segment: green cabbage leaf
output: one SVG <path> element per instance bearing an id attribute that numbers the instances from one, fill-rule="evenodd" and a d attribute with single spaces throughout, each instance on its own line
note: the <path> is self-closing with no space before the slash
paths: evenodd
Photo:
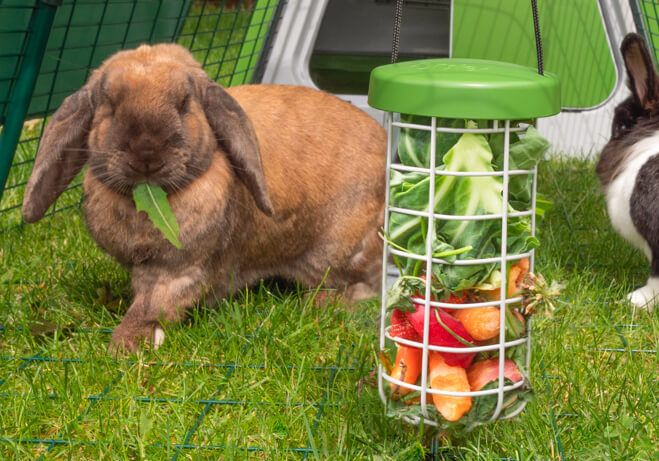
<path id="1" fill-rule="evenodd" d="M 430 247 L 434 257 L 442 259 L 448 264 L 433 264 L 433 274 L 443 287 L 452 292 L 482 286 L 492 287 L 500 277 L 496 263 L 469 265 L 454 265 L 456 261 L 500 257 L 502 242 L 502 227 L 500 219 L 436 219 L 430 238 Z M 435 213 L 456 217 L 501 214 L 504 209 L 502 176 L 461 176 L 436 174 L 434 181 L 434 195 L 430 201 L 430 174 L 392 170 L 390 181 L 390 205 L 427 213 L 431 205 Z M 436 167 L 439 172 L 461 172 L 492 173 L 503 169 L 504 138 L 502 134 L 438 133 L 436 141 Z M 427 218 L 392 211 L 389 220 L 388 241 L 395 248 L 419 255 L 426 255 L 429 222 Z M 549 144 L 531 125 L 522 138 L 512 134 L 509 149 L 509 169 L 533 169 Z M 411 166 L 428 168 L 430 160 L 430 131 L 402 128 L 398 143 L 398 153 L 401 163 Z M 508 217 L 507 242 L 507 253 L 523 253 L 538 246 L 538 240 L 531 235 L 531 216 Z M 508 213 L 530 209 L 532 193 L 532 178 L 529 174 L 509 175 L 509 199 L 505 206 Z M 415 275 L 425 271 L 425 263 L 411 258 L 399 258 L 404 274 Z M 459 128 L 480 126 L 478 122 L 449 119 L 438 119 L 438 126 Z M 429 118 L 402 115 L 402 122 L 429 125 Z M 536 208 L 543 212 L 548 202 L 538 201 Z"/>

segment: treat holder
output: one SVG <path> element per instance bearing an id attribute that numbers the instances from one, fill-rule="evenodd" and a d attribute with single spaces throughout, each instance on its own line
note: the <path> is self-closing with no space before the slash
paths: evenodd
<path id="1" fill-rule="evenodd" d="M 535 236 L 537 166 L 530 169 L 511 169 L 509 159 L 511 133 L 522 136 L 535 119 L 560 113 L 560 94 L 558 79 L 550 74 L 540 75 L 537 69 L 495 61 L 444 58 L 401 62 L 375 68 L 371 73 L 368 100 L 370 106 L 386 112 L 387 146 L 387 187 L 384 235 L 388 235 L 391 213 L 417 216 L 427 220 L 426 254 L 413 254 L 393 246 L 385 239 L 383 258 L 380 346 L 382 354 L 394 343 L 423 349 L 422 372 L 417 384 L 405 383 L 390 376 L 381 363 L 378 375 L 379 392 L 384 404 L 388 402 L 387 390 L 391 383 L 419 392 L 421 416 L 403 417 L 409 423 L 443 426 L 445 422 L 427 410 L 433 406 L 432 394 L 475 397 L 497 394 L 497 404 L 488 421 L 513 417 L 524 409 L 525 401 L 504 409 L 505 396 L 528 383 L 528 377 L 508 385 L 504 378 L 504 360 L 508 349 L 518 347 L 526 348 L 526 371 L 531 367 L 531 347 L 530 322 L 525 322 L 526 332 L 520 339 L 505 341 L 505 306 L 522 301 L 520 297 L 507 298 L 507 266 L 527 256 L 533 272 L 534 250 L 518 254 L 508 250 L 508 221 L 511 217 L 528 216 L 531 221 L 531 233 Z M 431 284 L 427 282 L 422 302 L 425 306 L 424 329 L 421 342 L 391 336 L 386 306 L 388 293 L 387 272 L 392 256 L 415 260 L 425 269 L 425 274 L 433 274 L 433 266 L 449 264 L 469 266 L 495 263 L 501 272 L 500 300 L 456 305 L 431 299 Z M 473 347 L 443 347 L 428 344 L 431 307 L 461 309 L 486 306 L 498 306 L 500 314 L 500 331 L 496 343 Z M 498 385 L 493 389 L 465 392 L 455 392 L 432 389 L 429 381 L 428 360 L 430 351 L 466 354 L 498 351 L 499 362 Z M 432 205 L 435 195 L 435 178 L 440 175 L 473 177 L 482 176 L 499 176 L 503 184 L 503 205 L 500 213 L 463 216 L 438 214 Z M 480 259 L 459 258 L 451 262 L 433 256 L 432 243 L 436 223 L 449 220 L 499 220 L 501 227 L 501 253 L 494 258 Z M 501 133 L 504 137 L 503 168 L 494 172 L 471 171 L 447 171 L 436 168 L 441 152 L 436 152 L 437 134 L 442 133 Z M 429 196 L 425 210 L 402 208 L 391 203 L 391 176 L 394 171 L 429 175 Z M 406 165 L 398 161 L 396 136 L 402 129 L 430 132 L 429 168 Z M 530 208 L 508 213 L 509 179 L 515 175 L 528 175 L 533 181 Z M 458 128 L 439 126 L 438 119 L 455 119 L 479 121 L 478 128 Z M 401 114 L 423 116 L 429 124 L 401 123 Z"/>

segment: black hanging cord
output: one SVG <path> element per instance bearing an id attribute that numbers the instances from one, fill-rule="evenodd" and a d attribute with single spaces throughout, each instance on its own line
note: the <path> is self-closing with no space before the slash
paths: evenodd
<path id="1" fill-rule="evenodd" d="M 537 4 L 537 0 L 531 0 L 533 17 L 536 46 L 538 72 L 540 75 L 544 75 L 543 68 L 543 57 L 542 44 L 538 17 Z"/>
<path id="2" fill-rule="evenodd" d="M 402 23 L 403 4 L 404 0 L 396 0 L 394 18 L 393 37 L 391 63 L 394 63 L 398 61 L 401 21 Z M 544 76 L 543 63 L 543 55 L 542 44 L 537 7 L 537 0 L 531 0 L 536 47 L 538 73 Z"/>
<path id="3" fill-rule="evenodd" d="M 393 37 L 392 50 L 391 62 L 393 63 L 397 62 L 398 58 L 400 35 L 400 31 L 402 19 L 403 7 L 403 0 L 396 0 L 394 19 Z"/>

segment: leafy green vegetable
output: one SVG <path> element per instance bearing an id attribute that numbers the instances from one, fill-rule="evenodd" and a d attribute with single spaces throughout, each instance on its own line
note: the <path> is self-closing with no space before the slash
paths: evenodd
<path id="1" fill-rule="evenodd" d="M 387 293 L 386 300 L 386 311 L 388 312 L 394 309 L 398 309 L 407 312 L 413 312 L 416 310 L 412 299 L 412 296 L 418 293 L 425 293 L 425 281 L 418 277 L 404 276 L 397 279 Z"/>
<path id="2" fill-rule="evenodd" d="M 155 227 L 161 231 L 166 239 L 170 241 L 176 248 L 181 249 L 183 248 L 178 238 L 180 232 L 177 220 L 170 207 L 166 194 L 162 188 L 145 183 L 141 183 L 136 186 L 133 191 L 133 198 L 136 205 L 137 211 L 145 211 L 153 223 Z"/>
<path id="3" fill-rule="evenodd" d="M 433 264 L 433 276 L 449 291 L 459 291 L 488 283 L 495 275 L 496 264 L 455 265 L 455 261 L 500 257 L 501 241 L 501 219 L 462 220 L 458 219 L 437 220 L 430 239 L 433 257 L 443 259 L 447 264 Z M 489 175 L 476 176 L 436 175 L 432 207 L 436 213 L 457 216 L 501 214 L 504 208 L 502 177 Z M 500 170 L 503 165 L 503 135 L 461 134 L 439 132 L 436 139 L 437 150 L 436 163 L 439 171 L 489 173 Z M 390 183 L 391 206 L 425 212 L 429 211 L 430 178 L 428 174 L 413 172 L 400 172 L 393 170 Z M 388 240 L 394 246 L 419 255 L 425 255 L 428 224 L 427 218 L 392 212 L 390 216 Z M 509 169 L 532 169 L 548 146 L 548 142 L 529 126 L 524 137 L 511 136 Z M 430 132 L 409 128 L 402 128 L 398 144 L 398 154 L 402 164 L 428 168 L 430 153 Z M 520 254 L 538 246 L 538 240 L 531 235 L 531 219 L 526 217 L 508 217 L 507 252 Z M 507 211 L 512 214 L 518 210 L 512 204 L 528 210 L 531 202 L 532 184 L 530 175 L 510 175 Z M 455 128 L 467 126 L 473 128 L 484 124 L 463 120 L 438 119 L 438 125 Z M 404 274 L 417 275 L 420 269 L 418 261 L 403 258 Z M 402 122 L 429 125 L 427 117 L 401 115 Z"/>

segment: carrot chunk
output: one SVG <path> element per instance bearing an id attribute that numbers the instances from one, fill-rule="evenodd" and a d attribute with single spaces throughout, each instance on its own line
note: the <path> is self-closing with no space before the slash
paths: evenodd
<path id="1" fill-rule="evenodd" d="M 429 356 L 429 379 L 431 388 L 437 390 L 460 392 L 470 392 L 470 387 L 465 368 L 447 365 L 443 357 L 439 353 L 431 352 Z M 432 394 L 433 402 L 441 415 L 448 421 L 457 421 L 471 408 L 472 400 L 470 396 L 448 396 L 436 394 Z"/>
<path id="2" fill-rule="evenodd" d="M 490 339 L 498 335 L 500 330 L 500 309 L 494 306 L 486 306 L 473 308 L 456 310 L 453 315 L 456 319 L 460 321 L 472 338 L 478 341 L 482 341 Z"/>
<path id="3" fill-rule="evenodd" d="M 408 384 L 415 384 L 421 372 L 422 364 L 422 349 L 404 345 L 398 345 L 395 362 L 390 375 L 393 378 Z M 390 382 L 391 391 L 394 398 L 399 398 L 411 392 L 413 389 Z"/>

